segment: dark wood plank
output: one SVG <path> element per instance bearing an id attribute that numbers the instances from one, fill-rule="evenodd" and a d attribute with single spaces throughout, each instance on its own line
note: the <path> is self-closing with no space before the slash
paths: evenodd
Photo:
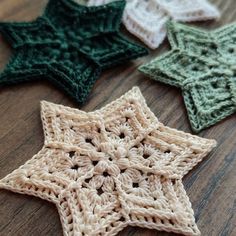
<path id="1" fill-rule="evenodd" d="M 218 142 L 218 146 L 209 156 L 184 178 L 184 183 L 194 209 L 197 223 L 203 236 L 236 236 L 236 176 L 235 172 L 236 164 L 236 135 L 235 114 L 224 120 L 213 127 L 201 132 L 200 136 L 208 138 L 215 138 Z M 39 103 L 41 99 L 74 107 L 79 107 L 76 103 L 47 82 L 36 82 L 29 84 L 25 84 L 1 88 L 0 93 L 0 179 L 17 168 L 39 151 L 43 143 L 43 135 L 39 112 Z M 191 132 L 181 94 L 179 90 L 148 79 L 137 71 L 137 67 L 142 63 L 147 61 L 169 49 L 168 43 L 166 41 L 159 49 L 154 51 L 148 56 L 106 71 L 97 82 L 86 104 L 80 108 L 86 111 L 90 111 L 101 107 L 118 97 L 135 85 L 140 87 L 151 109 L 164 124 L 184 131 Z M 16 194 L 0 189 L 0 236 L 19 236 L 62 235 L 62 230 L 58 214 L 54 205 L 40 199 L 24 195 Z M 0 21 L 30 21 L 39 15 L 46 4 L 47 0 L 0 0 Z M 223 17 L 217 22 L 210 22 L 198 23 L 203 27 L 211 29 L 235 21 L 236 9 L 234 0 L 212 0 L 220 9 Z M 176 235 L 149 230 L 128 227 L 118 235 L 146 236 L 157 235 L 167 236 Z M 0 68 L 3 68 L 9 59 L 11 51 L 8 45 L 0 38 Z"/>

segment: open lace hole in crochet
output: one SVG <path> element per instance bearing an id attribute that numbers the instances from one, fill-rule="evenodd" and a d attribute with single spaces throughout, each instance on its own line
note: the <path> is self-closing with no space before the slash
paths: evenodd
<path id="1" fill-rule="evenodd" d="M 70 158 L 74 157 L 75 153 L 75 151 L 71 151 L 70 150 L 69 155 Z"/>
<path id="2" fill-rule="evenodd" d="M 169 223 L 172 225 L 174 225 L 174 222 L 171 220 L 169 220 Z"/>
<path id="3" fill-rule="evenodd" d="M 92 161 L 92 163 L 95 167 L 98 163 L 98 161 Z"/>
<path id="4" fill-rule="evenodd" d="M 164 153 L 171 153 L 171 150 L 167 149 L 169 150 L 165 150 Z"/>
<path id="5" fill-rule="evenodd" d="M 124 139 L 125 137 L 125 135 L 122 131 L 119 136 L 121 138 L 119 139 Z"/>
<path id="6" fill-rule="evenodd" d="M 106 172 L 103 172 L 103 176 L 105 177 L 110 176 L 108 172 L 104 171 Z"/>
<path id="7" fill-rule="evenodd" d="M 89 183 L 92 178 L 88 178 L 84 180 L 86 183 Z"/>
<path id="8" fill-rule="evenodd" d="M 208 54 L 208 49 L 202 49 L 201 54 L 205 56 Z"/>
<path id="9" fill-rule="evenodd" d="M 94 146 L 94 145 L 91 138 L 87 138 L 86 137 L 85 142 L 90 144 Z"/>
<path id="10" fill-rule="evenodd" d="M 144 147 L 146 140 L 147 139 L 144 139 L 140 141 L 140 145 L 141 143 Z"/>
<path id="11" fill-rule="evenodd" d="M 78 170 L 79 167 L 76 163 L 75 165 L 71 167 L 71 169 L 76 170 Z"/>
<path id="12" fill-rule="evenodd" d="M 125 122 L 128 122 L 129 121 L 129 117 L 125 117 Z"/>
<path id="13" fill-rule="evenodd" d="M 193 66 L 192 69 L 194 71 L 199 71 L 199 70 L 198 66 Z"/>
<path id="14" fill-rule="evenodd" d="M 139 187 L 139 183 L 134 182 L 132 185 L 133 188 L 138 188 Z"/>
<path id="15" fill-rule="evenodd" d="M 217 89 L 218 85 L 217 86 L 217 82 L 213 82 L 212 85 L 213 88 L 216 89 Z"/>
<path id="16" fill-rule="evenodd" d="M 146 159 L 150 157 L 150 155 L 145 153 L 143 155 L 144 160 L 145 159 Z"/>
<path id="17" fill-rule="evenodd" d="M 102 190 L 102 186 L 101 188 L 97 189 L 97 194 L 100 195 L 101 195 L 105 192 Z"/>
<path id="18" fill-rule="evenodd" d="M 228 52 L 232 54 L 233 52 L 234 54 L 235 49 L 234 48 L 230 48 L 229 47 Z"/>
<path id="19" fill-rule="evenodd" d="M 218 49 L 218 45 L 216 43 L 212 43 L 211 42 L 210 47 L 212 50 L 217 50 Z"/>

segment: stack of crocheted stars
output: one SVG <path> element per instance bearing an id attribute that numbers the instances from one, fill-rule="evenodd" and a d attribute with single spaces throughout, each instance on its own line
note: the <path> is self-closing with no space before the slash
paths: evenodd
<path id="1" fill-rule="evenodd" d="M 78 4 L 72 0 L 50 0 L 43 15 L 32 22 L 26 23 L 0 23 L 0 31 L 13 48 L 13 54 L 8 64 L 5 69 L 0 75 L 0 85 L 5 85 L 38 79 L 46 79 L 52 82 L 58 86 L 71 96 L 81 103 L 85 101 L 94 83 L 99 77 L 101 70 L 147 54 L 146 49 L 126 39 L 119 31 L 122 16 L 125 5 L 125 1 L 117 1 L 103 6 L 93 7 L 88 7 Z"/>
<path id="2" fill-rule="evenodd" d="M 156 49 L 163 41 L 166 36 L 166 22 L 170 19 L 177 21 L 188 22 L 195 21 L 199 21 L 219 18 L 220 14 L 216 7 L 205 0 L 176 0 L 172 1 L 166 0 L 126 0 L 127 4 L 123 16 L 123 22 L 127 29 L 129 31 L 143 41 L 146 45 L 152 49 Z M 116 0 L 85 0 L 89 6 L 97 5 L 96 6 L 115 1 Z"/>
<path id="3" fill-rule="evenodd" d="M 125 227 L 129 225 L 194 236 L 201 235 L 194 220 L 194 214 L 182 183 L 182 178 L 215 147 L 216 142 L 169 128 L 160 123 L 147 106 L 145 100 L 138 88 L 134 88 L 119 99 L 99 110 L 89 113 L 43 101 L 41 114 L 45 137 L 45 143 L 41 151 L 25 164 L 0 181 L 0 187 L 14 191 L 40 197 L 56 204 L 59 212 L 65 236 L 73 235 L 96 236 L 115 235 Z M 72 0 L 50 0 L 43 15 L 31 23 L 0 23 L 0 30 L 13 48 L 14 52 L 10 61 L 0 77 L 0 85 L 8 84 L 37 79 L 48 79 L 64 90 L 79 102 L 84 102 L 100 73 L 104 69 L 146 54 L 146 49 L 126 39 L 119 31 L 121 19 L 129 31 L 138 37 L 151 48 L 157 48 L 166 35 L 165 25 L 170 18 L 180 21 L 192 21 L 219 18 L 219 11 L 205 0 L 164 1 L 158 0 L 128 0 L 125 8 L 125 1 L 97 0 L 85 1 L 88 6 L 79 4 Z M 235 26 L 229 26 L 211 33 L 201 31 L 175 23 L 168 23 L 169 39 L 173 50 L 139 69 L 155 79 L 181 88 L 193 130 L 198 131 L 219 121 L 236 110 L 235 49 Z"/>
<path id="4" fill-rule="evenodd" d="M 40 197 L 56 204 L 60 215 L 64 236 L 74 235 L 95 236 L 114 236 L 125 227 L 129 225 L 194 236 L 201 235 L 195 222 L 192 208 L 182 183 L 182 178 L 186 174 L 211 151 L 216 144 L 215 140 L 209 140 L 169 128 L 160 123 L 147 106 L 145 100 L 138 88 L 134 88 L 119 99 L 99 110 L 88 113 L 67 107 L 46 102 L 42 102 L 42 119 L 45 137 L 45 144 L 40 152 L 18 169 L 0 181 L 0 187 L 14 191 Z"/>
<path id="5" fill-rule="evenodd" d="M 197 132 L 218 122 L 224 118 L 236 112 L 236 79 L 235 75 L 236 71 L 235 63 L 236 59 L 236 24 L 228 25 L 212 32 L 205 31 L 173 22 L 169 22 L 168 27 L 168 35 L 172 50 L 162 56 L 155 59 L 146 65 L 140 66 L 140 70 L 155 80 L 181 88 L 188 113 L 189 119 L 193 130 Z"/>

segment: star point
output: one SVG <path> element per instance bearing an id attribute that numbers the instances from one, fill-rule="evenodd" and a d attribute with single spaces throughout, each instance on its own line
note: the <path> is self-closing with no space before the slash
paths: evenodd
<path id="1" fill-rule="evenodd" d="M 172 49 L 168 52 L 145 65 L 139 66 L 140 71 L 149 76 L 155 80 L 174 86 L 181 88 L 190 121 L 193 131 L 198 132 L 205 128 L 213 125 L 236 111 L 236 82 L 234 65 L 236 58 L 235 48 L 236 30 L 235 24 L 229 25 L 217 30 L 209 32 L 196 28 L 173 22 L 169 22 L 168 27 L 168 33 L 170 42 Z"/>
<path id="2" fill-rule="evenodd" d="M 75 109 L 51 103 L 45 101 L 41 102 L 41 114 L 45 138 L 45 143 L 41 151 L 30 160 L 0 181 L 0 187 L 16 192 L 36 196 L 52 202 L 57 206 L 65 236 L 74 235 L 115 235 L 125 227 L 129 225 L 190 235 L 201 235 L 195 222 L 192 208 L 182 183 L 182 178 L 186 174 L 211 151 L 216 144 L 215 140 L 210 140 L 191 135 L 165 126 L 158 120 L 148 107 L 139 89 L 135 87 L 118 99 L 102 108 L 93 112 L 85 112 Z"/>

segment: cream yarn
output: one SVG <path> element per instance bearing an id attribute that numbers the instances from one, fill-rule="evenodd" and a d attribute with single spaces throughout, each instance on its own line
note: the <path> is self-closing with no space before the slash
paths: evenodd
<path id="1" fill-rule="evenodd" d="M 213 140 L 209 140 L 169 128 L 160 123 L 148 107 L 139 89 L 135 87 L 120 98 L 97 111 L 88 113 L 75 109 L 47 102 L 41 102 L 41 114 L 45 137 L 45 143 L 41 151 L 30 160 L 0 181 L 0 187 L 5 189 L 24 194 L 33 195 L 52 202 L 57 206 L 65 236 L 111 236 L 116 234 L 128 225 L 179 233 L 187 235 L 201 235 L 196 225 L 191 204 L 187 196 L 182 183 L 182 177 L 208 154 L 217 143 Z"/>
<path id="2" fill-rule="evenodd" d="M 220 14 L 216 7 L 208 2 L 207 0 L 126 0 L 127 4 L 123 16 L 123 22 L 127 29 L 133 34 L 141 40 L 149 47 L 152 49 L 156 49 L 163 41 L 166 35 L 166 29 L 165 25 L 168 20 L 171 19 L 178 21 L 187 22 L 196 21 L 200 21 L 219 18 Z M 115 0 L 87 0 L 87 4 L 90 6 L 95 5 L 100 5 L 108 3 Z"/>

